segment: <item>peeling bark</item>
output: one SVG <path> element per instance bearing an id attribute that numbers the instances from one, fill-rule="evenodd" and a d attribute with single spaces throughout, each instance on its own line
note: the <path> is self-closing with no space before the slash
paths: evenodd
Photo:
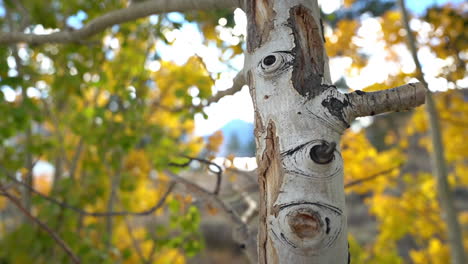
<path id="1" fill-rule="evenodd" d="M 349 261 L 343 180 L 343 163 L 339 146 L 341 135 L 355 117 L 411 108 L 424 102 L 424 88 L 419 84 L 412 84 L 385 91 L 370 93 L 356 92 L 349 94 L 342 94 L 331 84 L 326 56 L 323 43 L 323 35 L 317 2 L 313 0 L 251 0 L 247 11 L 249 32 L 245 68 L 255 111 L 255 134 L 257 145 L 258 179 L 260 188 L 258 251 L 259 263 L 345 263 Z"/>
<path id="2" fill-rule="evenodd" d="M 249 52 L 252 52 L 266 42 L 273 27 L 273 22 L 275 18 L 275 12 L 272 7 L 273 0 L 261 0 L 257 1 L 248 1 L 247 10 L 248 21 L 255 21 L 250 28 L 248 26 L 248 42 L 247 47 Z"/>

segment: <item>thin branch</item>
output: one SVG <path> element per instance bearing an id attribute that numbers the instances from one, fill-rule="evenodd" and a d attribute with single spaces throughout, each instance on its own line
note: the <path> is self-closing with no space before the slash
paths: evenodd
<path id="1" fill-rule="evenodd" d="M 198 111 L 212 104 L 212 103 L 216 103 L 226 96 L 233 95 L 241 90 L 247 83 L 244 70 L 240 70 L 236 75 L 233 80 L 233 85 L 229 88 L 223 91 L 219 91 L 207 100 L 206 104 L 193 105 L 192 107 L 188 106 L 184 106 L 173 108 L 167 106 L 159 105 L 157 106 L 161 108 L 166 111 L 173 112 L 179 112 L 185 109 L 190 108 L 191 110 Z"/>
<path id="2" fill-rule="evenodd" d="M 139 242 L 135 237 L 133 233 L 133 230 L 130 223 L 126 217 L 124 220 L 127 230 L 128 233 L 132 242 L 133 247 L 134 247 L 141 262 L 145 264 L 150 264 L 150 262 L 149 261 L 145 259 L 142 249 Z"/>
<path id="3" fill-rule="evenodd" d="M 235 211 L 226 204 L 216 195 L 208 191 L 194 183 L 168 170 L 163 171 L 177 182 L 182 184 L 190 191 L 195 195 L 203 199 L 207 200 L 211 202 L 219 209 L 221 213 L 235 225 L 234 239 L 241 245 L 241 247 L 246 249 L 246 253 L 250 261 L 254 261 L 257 259 L 256 242 L 255 236 L 251 234 L 247 225 Z"/>
<path id="4" fill-rule="evenodd" d="M 395 170 L 396 169 L 401 168 L 402 164 L 399 165 L 388 169 L 387 169 L 377 173 L 370 176 L 366 177 L 351 181 L 345 184 L 344 187 L 345 189 L 362 183 L 368 181 L 375 179 L 379 177 L 387 174 Z"/>
<path id="5" fill-rule="evenodd" d="M 73 180 L 75 180 L 75 175 L 79 160 L 84 147 L 84 138 L 82 137 L 80 137 L 74 154 L 70 165 L 70 178 Z"/>
<path id="6" fill-rule="evenodd" d="M 64 31 L 63 30 L 49 34 L 43 35 L 14 32 L 4 33 L 0 34 L 0 44 L 7 44 L 23 42 L 33 44 L 56 43 L 67 43 L 80 42 L 96 34 L 97 34 L 114 25 L 132 21 L 155 14 L 174 12 L 181 11 L 179 12 L 203 9 L 211 9 L 232 8 L 241 6 L 241 0 L 199 0 L 195 1 L 177 0 L 154 0 L 150 1 L 145 1 L 141 3 L 133 4 L 125 8 L 109 12 L 92 20 L 80 29 L 74 31 L 70 30 Z"/>
<path id="7" fill-rule="evenodd" d="M 210 71 L 209 73 L 208 68 L 202 57 L 196 53 L 195 52 L 194 56 L 199 62 L 200 64 L 206 72 L 207 73 L 209 78 L 211 81 L 212 85 L 216 84 L 215 83 L 215 81 L 210 74 Z"/>
<path id="8" fill-rule="evenodd" d="M 440 120 L 450 123 L 450 124 L 464 128 L 467 128 L 468 126 L 468 122 L 466 122 L 462 121 L 467 119 L 462 118 L 458 119 L 450 117 L 440 117 Z"/>
<path id="9" fill-rule="evenodd" d="M 97 212 L 90 212 L 80 208 L 58 200 L 43 194 L 32 187 L 23 182 L 18 180 L 13 176 L 6 173 L 7 177 L 16 183 L 21 185 L 25 187 L 40 197 L 52 203 L 57 205 L 62 208 L 71 210 L 82 215 L 82 216 L 97 217 L 120 216 L 125 216 L 129 215 L 140 216 L 150 215 L 157 210 L 162 207 L 166 200 L 168 196 L 174 188 L 176 183 L 172 181 L 166 191 L 156 204 L 150 208 L 139 212 L 119 211 Z M 4 168 L 0 167 L 2 169 Z"/>
<path id="10" fill-rule="evenodd" d="M 81 263 L 78 257 L 77 256 L 66 243 L 66 242 L 61 239 L 57 233 L 56 233 L 52 230 L 44 223 L 30 213 L 26 208 L 22 206 L 21 202 L 19 200 L 9 193 L 0 185 L 0 195 L 2 195 L 9 199 L 24 215 L 32 221 L 34 222 L 41 228 L 45 231 L 56 241 L 59 246 L 63 248 L 67 255 L 72 259 L 73 263 L 77 264 Z"/>
<path id="11" fill-rule="evenodd" d="M 15 7 L 16 5 L 16 10 L 20 13 L 22 17 L 21 18 L 22 22 L 21 23 L 20 28 L 26 28 L 28 24 L 29 25 L 31 20 L 30 13 L 25 7 L 22 2 L 21 0 L 15 0 L 14 2 L 13 0 Z"/>
<path id="12" fill-rule="evenodd" d="M 25 142 L 24 146 L 25 156 L 25 165 L 24 165 L 27 170 L 25 174 L 25 180 L 28 185 L 32 187 L 33 181 L 33 171 L 34 165 L 33 156 L 30 150 L 32 143 L 32 123 L 30 120 L 25 128 Z M 22 61 L 18 53 L 18 47 L 15 45 L 10 45 L 13 57 L 15 61 L 16 67 L 17 73 L 18 71 L 18 76 L 22 77 L 23 73 L 23 68 Z M 12 11 L 6 7 L 6 18 L 8 26 L 11 31 L 15 30 L 15 23 L 12 16 Z M 31 211 L 32 202 L 31 199 L 31 193 L 25 189 L 24 196 L 24 202 L 26 210 Z M 21 85 L 22 107 L 28 99 L 27 100 L 27 95 L 26 88 L 24 84 Z M 20 30 L 24 30 L 23 25 L 22 24 Z"/>
<path id="13" fill-rule="evenodd" d="M 223 171 L 221 167 L 217 164 L 208 160 L 194 157 L 184 156 L 183 157 L 188 159 L 188 161 L 184 163 L 172 163 L 172 162 L 168 164 L 169 166 L 178 167 L 186 167 L 190 165 L 193 161 L 197 161 L 208 165 L 208 170 L 213 173 L 217 175 L 217 179 L 214 191 L 213 190 L 212 194 L 217 195 L 219 194 L 221 186 L 222 176 Z M 215 170 L 210 166 L 213 166 L 217 169 Z"/>
<path id="14" fill-rule="evenodd" d="M 119 162 L 120 166 L 117 170 L 115 174 L 111 174 L 112 170 L 110 165 L 106 161 L 105 157 L 102 158 L 103 163 L 108 171 L 109 171 L 111 188 L 109 198 L 107 204 L 107 211 L 110 212 L 114 211 L 114 205 L 117 199 L 118 199 L 118 195 L 117 190 L 120 184 L 121 174 L 124 164 L 123 160 L 120 158 Z M 106 217 L 105 225 L 107 238 L 106 245 L 108 251 L 112 245 L 113 227 L 113 217 L 110 215 Z"/>
<path id="15" fill-rule="evenodd" d="M 236 93 L 241 90 L 243 86 L 247 83 L 244 70 L 242 70 L 234 77 L 233 81 L 233 85 L 228 89 L 221 91 L 219 91 L 214 95 L 210 98 L 209 98 L 207 103 L 205 106 L 218 102 L 219 100 L 226 96 L 235 94 Z"/>
<path id="16" fill-rule="evenodd" d="M 394 88 L 380 91 L 370 92 L 356 91 L 346 95 L 349 100 L 349 104 L 353 107 L 346 108 L 348 109 L 348 120 L 351 121 L 357 117 L 366 116 L 370 116 L 387 112 L 408 110 L 424 103 L 426 89 L 424 85 L 420 83 L 410 83 Z"/>

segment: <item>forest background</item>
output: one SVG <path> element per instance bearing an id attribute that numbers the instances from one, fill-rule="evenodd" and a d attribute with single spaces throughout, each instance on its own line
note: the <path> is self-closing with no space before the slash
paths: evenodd
<path id="1" fill-rule="evenodd" d="M 247 87 L 231 87 L 236 72 L 242 68 L 246 18 L 240 9 L 160 14 L 113 26 L 91 37 L 64 43 L 13 43 L 0 37 L 0 257 L 0 263 L 93 263 L 226 263 L 245 263 L 236 245 L 226 242 L 226 248 L 213 246 L 207 226 L 221 225 L 211 233 L 217 233 L 230 227 L 223 217 L 218 202 L 234 208 L 253 227 L 256 222 L 256 192 L 254 172 L 244 172 L 234 166 L 237 156 L 249 156 L 252 152 L 251 129 L 242 127 L 236 136 L 227 135 L 216 131 L 233 119 L 253 123 L 253 111 Z M 346 133 L 342 144 L 349 209 L 351 263 L 449 263 L 449 247 L 445 223 L 442 219 L 429 157 L 432 150 L 424 108 L 413 111 L 375 116 L 356 121 Z M 466 72 L 468 55 L 468 5 L 462 1 L 406 1 L 411 13 L 410 27 L 414 33 L 424 76 L 435 95 L 449 172 L 448 176 L 464 237 L 464 245 L 468 250 L 468 145 L 464 142 L 468 134 L 468 77 Z M 326 45 L 334 84 L 344 92 L 355 90 L 374 91 L 398 86 L 416 80 L 417 68 L 406 45 L 407 37 L 400 10 L 395 1 L 373 0 L 322 1 Z M 2 0 L 0 4 L 0 31 L 48 34 L 58 30 L 78 30 L 92 20 L 108 12 L 127 7 L 128 3 L 120 0 L 90 1 L 78 0 L 22 1 Z M 201 196 L 189 191 L 191 184 L 205 187 Z M 239 154 L 239 138 L 249 150 Z M 225 159 L 219 163 L 220 150 Z"/>

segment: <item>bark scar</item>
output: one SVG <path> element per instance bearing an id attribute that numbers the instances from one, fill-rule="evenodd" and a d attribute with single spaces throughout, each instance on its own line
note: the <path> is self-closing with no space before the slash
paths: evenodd
<path id="1" fill-rule="evenodd" d="M 327 108 L 329 113 L 331 114 L 343 123 L 346 127 L 350 126 L 345 117 L 344 109 L 350 105 L 349 101 L 346 98 L 341 101 L 334 97 L 330 96 L 325 99 L 321 103 L 323 107 Z"/>
<path id="2" fill-rule="evenodd" d="M 275 201 L 277 200 L 283 180 L 283 172 L 281 164 L 281 156 L 279 150 L 279 139 L 276 133 L 276 127 L 274 122 L 271 119 L 268 123 L 266 130 L 265 145 L 265 149 L 259 161 L 258 174 L 258 179 L 260 187 L 260 192 L 264 196 L 261 198 L 265 201 L 260 203 L 260 210 L 259 214 L 260 218 L 259 235 L 259 245 L 265 248 L 265 256 L 260 256 L 258 259 L 266 261 L 267 257 L 268 233 L 267 219 L 268 215 L 275 215 L 277 210 L 274 206 Z M 256 127 L 263 126 L 263 124 L 257 124 Z M 262 121 L 257 119 L 256 122 L 260 122 Z"/>
<path id="3" fill-rule="evenodd" d="M 252 52 L 259 47 L 268 40 L 271 31 L 274 27 L 274 20 L 276 13 L 273 8 L 273 1 L 269 0 L 252 0 L 248 2 L 248 12 L 247 12 L 249 24 L 248 29 L 248 35 L 247 48 L 248 52 Z"/>
<path id="4" fill-rule="evenodd" d="M 292 80 L 293 82 L 293 88 L 301 95 L 310 99 L 322 93 L 326 88 L 321 85 L 324 73 L 324 50 L 323 39 L 320 31 L 320 27 L 315 20 L 309 9 L 302 5 L 297 5 L 290 9 L 290 16 L 288 21 L 293 33 L 295 46 L 292 51 L 295 57 Z"/>

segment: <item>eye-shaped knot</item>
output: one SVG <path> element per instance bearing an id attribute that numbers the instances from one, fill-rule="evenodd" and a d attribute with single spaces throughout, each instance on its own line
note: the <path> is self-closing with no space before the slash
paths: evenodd
<path id="1" fill-rule="evenodd" d="M 341 166 L 339 165 L 342 160 L 339 150 L 336 147 L 336 143 L 327 141 L 320 139 L 316 139 L 290 148 L 290 149 L 281 153 L 282 159 L 282 164 L 285 172 L 289 174 L 320 180 L 326 180 L 335 176 L 342 170 Z"/>
<path id="2" fill-rule="evenodd" d="M 310 156 L 313 161 L 319 164 L 325 164 L 329 163 L 333 160 L 334 156 L 335 146 L 336 148 L 336 143 L 334 142 L 329 143 L 323 140 L 322 144 L 313 146 L 310 150 Z"/>
<path id="3" fill-rule="evenodd" d="M 278 74 L 286 70 L 292 66 L 293 58 L 294 58 L 290 51 L 276 51 L 264 57 L 259 63 L 258 67 L 260 71 L 263 75 L 269 75 Z"/>

